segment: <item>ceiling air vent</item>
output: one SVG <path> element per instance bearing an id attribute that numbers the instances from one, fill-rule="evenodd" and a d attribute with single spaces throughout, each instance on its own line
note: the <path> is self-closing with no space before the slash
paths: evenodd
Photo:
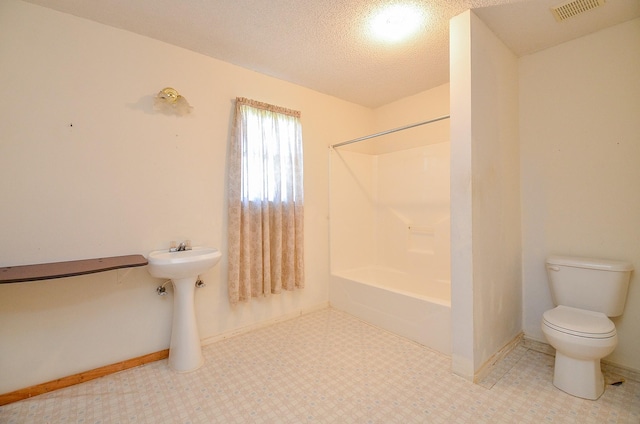
<path id="1" fill-rule="evenodd" d="M 574 17 L 582 13 L 587 11 L 604 5 L 606 0 L 573 0 L 551 8 L 551 9 L 557 21 L 563 21 L 569 18 Z"/>

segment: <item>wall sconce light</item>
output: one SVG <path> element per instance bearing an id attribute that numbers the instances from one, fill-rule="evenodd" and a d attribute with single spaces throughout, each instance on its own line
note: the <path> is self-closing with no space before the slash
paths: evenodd
<path id="1" fill-rule="evenodd" d="M 168 87 L 161 90 L 154 99 L 154 108 L 164 113 L 172 114 L 176 114 L 180 116 L 190 113 L 193 108 L 189 105 L 188 101 L 173 88 Z"/>

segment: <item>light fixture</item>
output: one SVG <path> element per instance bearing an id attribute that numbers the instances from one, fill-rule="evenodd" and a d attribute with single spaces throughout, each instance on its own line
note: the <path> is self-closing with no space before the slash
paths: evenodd
<path id="1" fill-rule="evenodd" d="M 190 113 L 192 108 L 184 97 L 179 94 L 174 88 L 166 87 L 157 94 L 154 100 L 154 107 L 155 109 L 168 114 L 184 115 Z"/>
<path id="2" fill-rule="evenodd" d="M 374 15 L 370 21 L 369 26 L 370 33 L 373 37 L 382 41 L 391 42 L 398 42 L 407 38 L 416 32 L 424 22 L 425 14 L 423 10 L 416 6 L 407 4 L 393 4 L 384 8 Z"/>

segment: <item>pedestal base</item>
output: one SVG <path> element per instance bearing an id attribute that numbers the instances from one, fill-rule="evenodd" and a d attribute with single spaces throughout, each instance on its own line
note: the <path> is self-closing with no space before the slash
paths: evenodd
<path id="1" fill-rule="evenodd" d="M 198 331 L 194 305 L 195 285 L 198 276 L 194 277 L 172 280 L 174 291 L 174 302 L 170 349 L 168 363 L 171 368 L 178 372 L 190 372 L 195 370 L 203 365 L 204 359 L 202 354 L 201 343 Z"/>

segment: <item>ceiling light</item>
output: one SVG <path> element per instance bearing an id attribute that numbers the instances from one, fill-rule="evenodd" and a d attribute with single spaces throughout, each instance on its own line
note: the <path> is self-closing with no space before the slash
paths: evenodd
<path id="1" fill-rule="evenodd" d="M 381 10 L 370 19 L 369 29 L 373 37 L 380 40 L 390 42 L 396 42 L 404 40 L 416 32 L 421 26 L 425 18 L 423 10 L 415 6 L 410 5 L 393 4 Z"/>

